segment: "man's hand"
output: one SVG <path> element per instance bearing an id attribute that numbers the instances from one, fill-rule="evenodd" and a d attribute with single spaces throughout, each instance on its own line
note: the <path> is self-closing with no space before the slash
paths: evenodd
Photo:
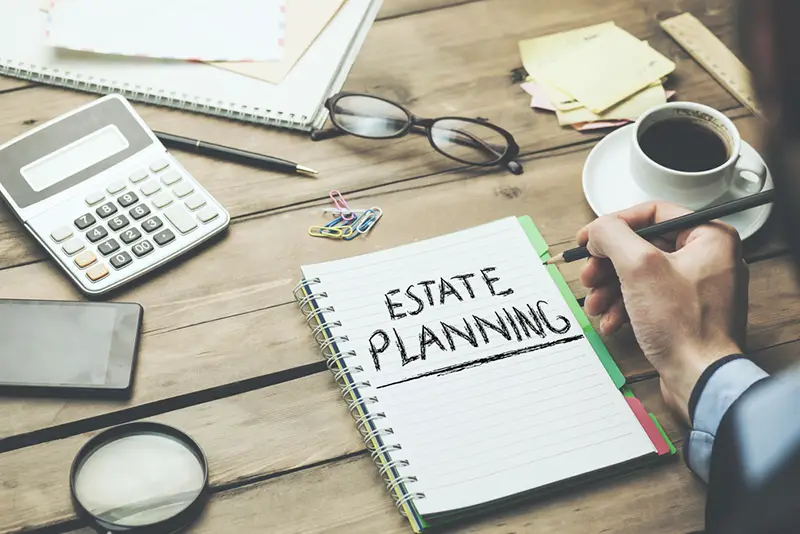
<path id="1" fill-rule="evenodd" d="M 589 290 L 584 307 L 588 314 L 601 317 L 601 332 L 608 336 L 629 321 L 636 338 L 648 359 L 660 374 L 662 390 L 666 401 L 689 422 L 688 401 L 693 388 L 705 368 L 713 362 L 729 354 L 741 352 L 747 324 L 748 270 L 742 258 L 741 241 L 735 229 L 720 222 L 703 225 L 649 242 L 636 235 L 632 230 L 687 214 L 688 210 L 662 202 L 651 202 L 600 218 L 578 231 L 579 245 L 588 245 L 591 256 L 581 275 L 581 281 Z"/>

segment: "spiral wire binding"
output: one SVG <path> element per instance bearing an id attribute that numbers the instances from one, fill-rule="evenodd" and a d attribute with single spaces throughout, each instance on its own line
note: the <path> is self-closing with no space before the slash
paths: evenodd
<path id="1" fill-rule="evenodd" d="M 169 92 L 158 88 L 135 85 L 74 73 L 19 62 L 15 65 L 12 60 L 0 58 L 0 74 L 26 80 L 98 94 L 118 93 L 133 101 L 174 108 L 254 123 L 308 131 L 312 129 L 311 117 L 262 108 L 250 107 L 185 93 Z"/>
<path id="2" fill-rule="evenodd" d="M 365 445 L 401 515 L 406 516 L 405 505 L 415 499 L 424 499 L 426 494 L 419 492 L 409 492 L 404 484 L 418 481 L 415 476 L 400 476 L 397 467 L 408 467 L 410 461 L 403 459 L 392 459 L 389 455 L 402 450 L 401 444 L 385 444 L 382 438 L 395 434 L 392 428 L 378 428 L 375 423 L 387 417 L 383 412 L 369 412 L 368 406 L 378 404 L 380 400 L 375 396 L 361 396 L 357 390 L 372 386 L 369 381 L 358 381 L 353 377 L 364 369 L 360 366 L 350 367 L 345 360 L 356 356 L 355 350 L 340 351 L 336 343 L 349 341 L 349 337 L 333 335 L 330 329 L 343 326 L 340 321 L 325 318 L 323 313 L 336 311 L 332 306 L 319 307 L 318 302 L 328 296 L 325 291 L 313 292 L 309 286 L 322 283 L 319 278 L 305 279 L 297 284 L 293 290 L 293 294 L 317 344 L 329 370 L 340 389 L 342 397 L 345 402 Z M 315 319 L 317 324 L 313 325 Z"/>

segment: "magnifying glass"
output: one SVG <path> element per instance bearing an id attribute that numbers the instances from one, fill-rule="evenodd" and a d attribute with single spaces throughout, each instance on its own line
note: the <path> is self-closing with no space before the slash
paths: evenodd
<path id="1" fill-rule="evenodd" d="M 84 445 L 73 462 L 70 474 L 70 490 L 76 511 L 99 532 L 151 533 L 158 534 L 175 532 L 182 529 L 198 516 L 206 500 L 208 477 L 207 461 L 201 448 L 187 435 L 172 427 L 154 422 L 136 422 L 111 428 L 100 433 Z"/>

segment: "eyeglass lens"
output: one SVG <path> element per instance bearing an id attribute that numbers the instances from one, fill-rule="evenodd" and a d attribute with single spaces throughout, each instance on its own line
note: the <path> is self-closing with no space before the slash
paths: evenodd
<path id="1" fill-rule="evenodd" d="M 499 161 L 508 149 L 508 143 L 504 136 L 496 130 L 480 123 L 456 119 L 442 119 L 434 122 L 431 128 L 431 140 L 434 146 L 445 155 L 466 163 L 475 164 L 490 164 Z M 348 133 L 371 138 L 387 138 L 399 134 L 408 127 L 411 118 L 403 109 L 392 103 L 366 95 L 348 95 L 337 99 L 331 111 L 332 118 L 338 127 Z"/>
<path id="2" fill-rule="evenodd" d="M 384 138 L 393 136 L 399 133 L 409 125 L 410 118 L 403 109 L 398 107 L 391 103 L 375 98 L 359 95 L 348 95 L 337 100 L 331 111 L 334 122 L 342 129 L 351 134 L 374 138 Z"/>
<path id="3" fill-rule="evenodd" d="M 436 148 L 447 155 L 463 162 L 474 164 L 489 164 L 499 161 L 504 155 L 508 149 L 508 144 L 505 138 L 501 133 L 490 127 L 479 123 L 455 119 L 443 119 L 434 122 L 431 128 L 431 139 Z"/>

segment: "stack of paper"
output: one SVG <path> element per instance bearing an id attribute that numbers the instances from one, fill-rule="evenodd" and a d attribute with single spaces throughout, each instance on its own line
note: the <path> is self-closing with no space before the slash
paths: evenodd
<path id="1" fill-rule="evenodd" d="M 580 130 L 586 130 L 619 126 L 635 120 L 641 114 L 654 106 L 665 103 L 670 96 L 662 86 L 663 79 L 675 69 L 675 64 L 647 44 L 610 22 L 518 42 L 523 64 L 529 76 L 522 88 L 532 96 L 531 107 L 555 112 L 560 125 L 570 125 Z"/>
<path id="2" fill-rule="evenodd" d="M 45 43 L 51 47 L 104 54 L 207 62 L 217 67 L 275 84 L 280 84 L 287 75 L 340 9 L 344 0 L 237 0 L 168 0 L 140 0 L 125 4 L 100 0 L 42 0 L 41 8 L 49 13 Z"/>
<path id="3" fill-rule="evenodd" d="M 283 58 L 285 0 L 168 0 L 140 0 L 124 3 L 101 0 L 51 0 L 43 5 L 49 14 L 46 32 L 46 44 L 52 47 L 114 55 L 186 60 L 266 60 L 275 61 Z"/>

